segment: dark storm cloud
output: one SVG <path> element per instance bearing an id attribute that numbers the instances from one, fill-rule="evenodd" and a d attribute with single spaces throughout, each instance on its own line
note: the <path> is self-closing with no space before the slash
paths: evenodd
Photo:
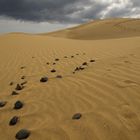
<path id="1" fill-rule="evenodd" d="M 66 17 L 69 15 L 80 10 L 82 10 L 82 6 L 84 5 L 78 6 L 78 5 L 86 3 L 83 1 L 85 0 L 0 0 L 0 15 L 5 16 L 11 17 L 17 19 L 33 21 L 51 21 L 49 20 L 56 21 L 63 21 L 68 18 Z M 88 3 L 88 0 L 85 2 Z"/>
<path id="2" fill-rule="evenodd" d="M 52 22 L 50 21 L 57 22 L 80 23 L 91 19 L 93 19 L 109 17 L 118 17 L 129 16 L 137 14 L 138 15 L 140 8 L 139 9 L 140 4 L 139 0 L 110 0 L 102 0 L 55 0 L 0 0 L 0 16 L 10 17 L 16 19 L 26 21 L 32 21 L 39 22 L 43 21 Z"/>

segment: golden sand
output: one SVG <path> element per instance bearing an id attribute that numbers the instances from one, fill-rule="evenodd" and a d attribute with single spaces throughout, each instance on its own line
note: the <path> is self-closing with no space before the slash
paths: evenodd
<path id="1" fill-rule="evenodd" d="M 96 21 L 74 28 L 53 33 L 40 35 L 16 34 L 0 35 L 0 101 L 7 101 L 7 103 L 4 107 L 0 108 L 0 140 L 15 140 L 16 133 L 21 129 L 28 129 L 31 133 L 28 139 L 31 140 L 140 140 L 140 20 L 132 19 L 109 19 L 111 20 Z M 11 95 L 12 91 L 15 91 L 16 84 L 27 81 L 24 88 L 21 91 L 17 91 L 18 95 Z M 24 103 L 24 107 L 18 110 L 13 109 L 14 103 L 19 100 Z M 9 121 L 14 116 L 19 116 L 19 120 L 15 126 L 9 126 Z M 76 67 L 80 67 L 85 61 L 89 65 L 85 65 L 83 70 L 79 70 L 73 73 Z M 77 120 L 73 120 L 72 118 L 75 113 L 81 113 L 82 117 Z M 48 81 L 41 84 L 40 79 L 44 76 L 48 77 Z M 57 75 L 62 76 L 62 77 L 56 78 Z M 90 60 L 95 60 L 95 62 L 90 62 Z M 56 72 L 50 72 L 54 69 Z"/>

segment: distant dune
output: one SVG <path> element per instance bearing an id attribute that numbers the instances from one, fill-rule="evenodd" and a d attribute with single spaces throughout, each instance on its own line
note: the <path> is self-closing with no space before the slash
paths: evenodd
<path id="1" fill-rule="evenodd" d="M 33 34 L 17 33 L 8 34 L 0 36 L 0 140 L 15 140 L 15 137 L 26 135 L 28 140 L 140 140 L 140 19 L 109 19 L 107 20 L 98 20 L 77 27 L 51 33 L 34 35 Z"/>
<path id="2" fill-rule="evenodd" d="M 55 32 L 54 32 L 47 34 L 53 36 L 58 37 L 62 37 L 74 39 L 87 40 L 105 39 L 116 38 L 123 38 L 136 36 L 140 36 L 140 19 L 110 19 L 106 20 L 96 20 L 76 27 L 63 30 Z"/>

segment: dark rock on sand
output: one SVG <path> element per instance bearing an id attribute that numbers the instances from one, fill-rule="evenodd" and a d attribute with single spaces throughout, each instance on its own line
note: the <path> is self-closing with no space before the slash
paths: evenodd
<path id="1" fill-rule="evenodd" d="M 86 65 L 87 67 L 88 63 L 86 62 L 85 62 L 81 65 Z"/>
<path id="2" fill-rule="evenodd" d="M 27 84 L 27 81 L 23 82 L 20 84 L 23 85 Z"/>
<path id="3" fill-rule="evenodd" d="M 74 114 L 72 118 L 73 120 L 77 120 L 81 118 L 82 116 L 82 114 L 81 113 L 77 113 L 75 114 Z"/>
<path id="4" fill-rule="evenodd" d="M 90 60 L 90 62 L 95 62 L 95 60 Z"/>
<path id="5" fill-rule="evenodd" d="M 50 71 L 53 73 L 57 71 L 54 69 Z"/>
<path id="6" fill-rule="evenodd" d="M 17 84 L 16 88 L 14 89 L 19 90 L 21 90 L 25 87 L 23 85 Z"/>
<path id="7" fill-rule="evenodd" d="M 80 67 L 79 68 L 80 70 L 84 70 L 86 68 Z"/>
<path id="8" fill-rule="evenodd" d="M 61 75 L 57 75 L 56 78 L 62 78 L 62 76 Z"/>
<path id="9" fill-rule="evenodd" d="M 59 61 L 58 57 L 57 59 L 56 57 L 55 61 Z"/>
<path id="10" fill-rule="evenodd" d="M 22 130 L 18 131 L 15 137 L 16 137 L 16 139 L 20 140 L 27 139 L 30 135 L 30 131 L 25 129 L 20 129 Z"/>
<path id="11" fill-rule="evenodd" d="M 22 76 L 21 79 L 25 79 L 25 76 Z"/>
<path id="12" fill-rule="evenodd" d="M 76 66 L 75 71 L 79 71 L 80 69 L 81 68 L 77 67 Z"/>
<path id="13" fill-rule="evenodd" d="M 7 101 L 0 101 L 0 108 L 4 107 L 7 103 Z"/>
<path id="14" fill-rule="evenodd" d="M 10 120 L 9 125 L 11 126 L 17 124 L 18 120 L 19 122 L 19 117 L 15 116 Z"/>
<path id="15" fill-rule="evenodd" d="M 48 81 L 48 77 L 42 77 L 40 80 L 40 82 L 47 82 Z"/>
<path id="16" fill-rule="evenodd" d="M 10 85 L 11 87 L 14 83 L 15 82 L 10 82 L 9 86 Z"/>
<path id="17" fill-rule="evenodd" d="M 23 107 L 23 103 L 20 101 L 16 101 L 16 103 L 14 105 L 14 109 L 21 109 Z"/>
<path id="18" fill-rule="evenodd" d="M 15 91 L 12 91 L 11 95 L 17 95 L 20 94 Z"/>
<path id="19" fill-rule="evenodd" d="M 22 69 L 27 68 L 25 66 L 21 66 L 23 67 L 19 67 Z"/>

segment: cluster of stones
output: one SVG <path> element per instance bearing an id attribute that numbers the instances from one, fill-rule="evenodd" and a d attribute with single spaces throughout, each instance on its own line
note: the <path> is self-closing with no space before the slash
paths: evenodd
<path id="1" fill-rule="evenodd" d="M 22 130 L 19 130 L 16 134 L 15 138 L 19 140 L 25 139 L 29 137 L 31 133 L 29 130 L 25 129 L 20 129 Z M 23 90 L 25 86 L 23 85 L 27 84 L 27 81 L 22 82 L 21 84 L 17 84 L 15 88 L 15 91 L 12 91 L 11 95 L 19 95 L 19 92 L 16 91 L 20 91 Z M 9 122 L 9 125 L 12 126 L 16 125 L 19 122 L 20 118 L 19 116 L 14 116 L 14 118 L 13 116 Z M 22 108 L 23 108 L 24 104 L 22 101 L 19 100 L 15 102 L 13 109 L 18 110 Z M 77 71 L 84 70 L 86 66 L 87 67 L 88 66 L 88 62 L 87 62 L 83 62 L 81 66 L 75 68 L 74 72 L 72 73 L 75 73 Z M 82 114 L 81 113 L 77 113 L 73 115 L 72 118 L 74 120 L 79 120 L 82 116 Z M 42 77 L 39 81 L 43 83 L 48 82 L 49 78 L 45 76 L 46 77 Z M 0 101 L 0 108 L 4 107 L 7 103 L 7 101 Z M 62 75 L 57 75 L 56 78 L 62 78 Z M 54 69 L 52 69 L 51 72 L 54 73 L 57 71 Z M 23 80 L 27 77 L 23 76 L 20 78 Z M 12 82 L 9 84 L 10 86 L 14 85 L 14 82 Z M 57 57 L 55 60 L 56 62 L 60 60 Z M 89 62 L 95 62 L 95 60 L 90 60 Z M 23 66 L 20 68 L 23 69 L 27 67 Z M 45 64 L 50 65 L 50 63 L 48 62 Z M 55 65 L 56 63 L 54 62 L 51 64 Z M 66 56 L 64 56 L 64 58 L 69 58 Z M 71 56 L 71 58 L 74 58 L 74 56 Z M 78 53 L 75 55 L 79 55 Z M 85 55 L 85 53 L 82 54 Z M 31 57 L 34 58 L 36 57 Z"/>

